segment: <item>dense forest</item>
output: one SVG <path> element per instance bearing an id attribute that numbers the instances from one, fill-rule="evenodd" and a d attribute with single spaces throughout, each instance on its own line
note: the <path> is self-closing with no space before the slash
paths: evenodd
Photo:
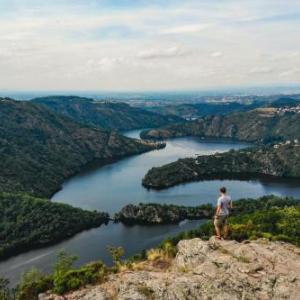
<path id="1" fill-rule="evenodd" d="M 0 191 L 25 191 L 38 196 L 48 197 L 59 189 L 64 180 L 78 171 L 89 162 L 97 160 L 102 163 L 154 149 L 157 145 L 127 138 L 114 132 L 94 128 L 80 124 L 66 117 L 51 111 L 43 106 L 26 101 L 15 101 L 7 98 L 0 101 Z"/>
<path id="2" fill-rule="evenodd" d="M 74 208 L 65 204 L 54 203 L 46 199 L 36 198 L 23 193 L 0 193 L 0 209 L 1 213 L 0 226 L 0 260 L 17 254 L 26 250 L 32 249 L 60 241 L 73 235 L 83 230 L 93 227 L 97 227 L 104 223 L 108 222 L 109 218 L 108 214 L 104 213 L 86 211 L 78 208 Z"/>
<path id="3" fill-rule="evenodd" d="M 133 107 L 125 103 L 95 101 L 92 99 L 74 96 L 49 96 L 47 97 L 36 98 L 31 101 L 40 104 L 41 104 L 56 112 L 71 118 L 76 121 L 85 124 L 106 129 L 113 129 L 121 131 L 143 128 L 150 128 L 162 126 L 172 123 L 183 121 L 181 118 L 173 115 L 162 115 L 158 113 L 147 111 L 137 107 Z"/>
<path id="4" fill-rule="evenodd" d="M 261 143 L 266 143 L 291 139 L 300 139 L 300 113 L 286 111 L 281 113 L 280 108 L 270 107 L 266 108 L 260 108 L 246 112 L 238 112 L 226 115 L 205 116 L 196 120 L 179 124 L 168 125 L 159 129 L 153 129 L 141 132 L 141 137 L 145 139 L 163 139 L 175 137 L 190 136 L 197 136 L 207 138 L 227 138 L 250 142 Z"/>
<path id="5" fill-rule="evenodd" d="M 143 179 L 143 184 L 145 187 L 159 189 L 170 187 L 180 183 L 202 180 L 217 179 L 243 179 L 256 178 L 262 176 L 287 177 L 294 178 L 300 178 L 300 143 L 297 141 L 291 141 L 269 146 L 263 146 L 230 151 L 225 153 L 219 153 L 211 155 L 199 156 L 196 158 L 186 158 L 167 164 L 163 166 L 150 169 Z"/>

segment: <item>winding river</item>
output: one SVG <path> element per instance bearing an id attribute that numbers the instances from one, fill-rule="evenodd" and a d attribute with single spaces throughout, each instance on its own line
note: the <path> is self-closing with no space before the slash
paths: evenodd
<path id="1" fill-rule="evenodd" d="M 150 191 L 142 187 L 141 180 L 149 168 L 174 161 L 181 157 L 195 156 L 197 154 L 208 154 L 246 147 L 248 144 L 223 140 L 206 140 L 190 137 L 169 140 L 165 149 L 157 150 L 127 158 L 109 165 L 89 167 L 76 176 L 65 182 L 61 190 L 53 196 L 52 201 L 62 202 L 86 209 L 106 211 L 112 214 L 118 211 L 126 204 L 144 202 L 169 203 L 181 205 L 197 205 L 210 202 L 214 203 L 218 193 L 218 188 L 222 185 L 227 186 L 233 199 L 248 197 L 257 197 L 268 194 L 285 195 L 300 197 L 300 182 L 295 180 L 255 180 L 249 181 L 227 180 L 217 180 L 192 183 L 181 185 L 162 191 Z M 78 265 L 94 260 L 100 259 L 109 264 L 112 262 L 106 250 L 107 245 L 123 246 L 128 257 L 146 248 L 153 247 L 168 236 L 193 228 L 202 222 L 196 221 L 186 221 L 176 225 L 146 226 L 127 226 L 111 223 L 92 230 L 85 231 L 56 245 L 24 253 L 0 263 L 0 275 L 10 279 L 12 284 L 16 283 L 24 271 L 34 267 L 46 272 L 50 272 L 56 260 L 57 253 L 62 249 L 79 256 Z M 140 130 L 125 133 L 130 137 L 138 138 Z"/>

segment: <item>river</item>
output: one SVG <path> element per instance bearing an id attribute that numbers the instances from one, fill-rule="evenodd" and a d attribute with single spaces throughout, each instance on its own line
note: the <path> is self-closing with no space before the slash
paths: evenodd
<path id="1" fill-rule="evenodd" d="M 61 190 L 52 197 L 52 201 L 67 203 L 85 209 L 106 211 L 112 214 L 118 211 L 126 204 L 143 202 L 170 203 L 181 205 L 197 205 L 210 202 L 215 204 L 219 187 L 225 185 L 234 199 L 246 197 L 257 197 L 268 194 L 285 195 L 300 197 L 300 185 L 298 180 L 253 180 L 249 181 L 229 180 L 216 180 L 191 183 L 177 186 L 166 190 L 154 191 L 145 189 L 141 184 L 141 179 L 151 167 L 161 165 L 178 159 L 178 158 L 195 156 L 197 154 L 208 154 L 246 147 L 249 144 L 224 140 L 206 140 L 189 137 L 169 140 L 165 148 L 130 157 L 102 167 L 96 165 L 85 169 L 81 173 L 65 182 Z M 45 272 L 50 272 L 56 260 L 57 253 L 62 249 L 79 256 L 77 265 L 98 259 L 110 264 L 111 261 L 106 249 L 108 245 L 123 246 L 126 252 L 126 256 L 130 256 L 142 250 L 156 245 L 168 236 L 199 226 L 200 221 L 188 221 L 175 225 L 147 226 L 127 226 L 111 223 L 81 233 L 56 245 L 24 253 L 0 263 L 0 275 L 10 279 L 12 284 L 16 283 L 23 272 L 33 267 L 40 269 Z M 140 130 L 125 133 L 128 137 L 138 138 Z"/>

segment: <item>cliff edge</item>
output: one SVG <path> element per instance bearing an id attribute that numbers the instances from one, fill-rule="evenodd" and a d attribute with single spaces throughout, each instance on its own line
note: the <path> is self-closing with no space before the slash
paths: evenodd
<path id="1" fill-rule="evenodd" d="M 95 300 L 120 299 L 124 300 L 165 299 L 218 299 L 222 300 L 257 299 L 300 299 L 300 248 L 283 242 L 270 242 L 264 239 L 239 243 L 235 241 L 219 241 L 213 237 L 208 241 L 204 241 L 198 238 L 187 240 L 183 240 L 178 243 L 178 251 L 176 257 L 172 260 L 155 259 L 139 263 L 134 270 L 124 270 L 117 274 L 110 275 L 106 282 L 96 286 L 89 286 L 78 291 L 61 296 L 46 293 L 39 296 L 39 300 Z"/>

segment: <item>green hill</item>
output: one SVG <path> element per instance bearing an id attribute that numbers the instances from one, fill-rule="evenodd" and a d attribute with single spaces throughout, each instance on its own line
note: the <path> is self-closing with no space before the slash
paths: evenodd
<path id="1" fill-rule="evenodd" d="M 248 104 L 246 103 L 244 104 L 236 102 L 228 102 L 206 103 L 197 103 L 193 104 L 189 103 L 184 104 L 174 105 L 159 106 L 147 108 L 148 110 L 166 115 L 175 115 L 187 119 L 197 118 L 209 115 L 223 115 L 235 112 L 252 110 L 259 107 L 264 105 L 264 102 L 258 101 L 253 101 L 253 103 Z"/>
<path id="2" fill-rule="evenodd" d="M 81 209 L 72 207 L 66 204 L 54 203 L 46 199 L 41 199 L 32 197 L 23 193 L 0 193 L 0 209 L 1 213 L 0 226 L 0 260 L 27 250 L 51 244 L 60 241 L 65 238 L 69 237 L 83 230 L 93 227 L 97 227 L 104 223 L 108 222 L 109 216 L 105 213 L 85 211 Z"/>
<path id="3" fill-rule="evenodd" d="M 169 115 L 163 115 L 138 108 L 136 108 L 124 103 L 118 103 L 94 101 L 92 99 L 74 96 L 51 96 L 47 97 L 33 99 L 32 102 L 44 105 L 56 112 L 61 113 L 79 122 L 102 128 L 110 129 L 114 129 L 122 131 L 141 128 L 150 128 L 162 126 L 167 124 L 181 121 L 180 117 Z"/>
<path id="4" fill-rule="evenodd" d="M 260 108 L 247 112 L 238 112 L 227 115 L 207 116 L 194 121 L 171 125 L 158 129 L 154 129 L 142 132 L 141 137 L 147 139 L 161 139 L 186 136 L 196 136 L 210 138 L 210 137 L 219 138 L 228 138 L 251 142 L 265 142 L 278 141 L 282 140 L 300 138 L 300 113 L 290 112 L 280 112 L 278 108 L 267 107 L 265 108 Z"/>
<path id="5" fill-rule="evenodd" d="M 272 146 L 257 147 L 239 150 L 232 150 L 225 153 L 181 159 L 175 162 L 170 163 L 160 167 L 152 168 L 146 175 L 143 180 L 143 185 L 149 188 L 161 189 L 173 186 L 177 184 L 194 181 L 212 179 L 239 179 L 263 176 L 288 177 L 293 178 L 300 178 L 300 144 L 292 142 L 290 143 L 283 143 Z"/>
<path id="6" fill-rule="evenodd" d="M 58 114 L 40 105 L 25 101 L 16 101 L 2 97 L 0 104 L 0 191 L 25 191 L 35 195 L 48 197 L 59 189 L 64 180 L 80 170 L 84 165 L 95 160 L 105 163 L 112 160 L 154 149 L 156 145 L 142 142 L 122 136 L 117 133 L 94 128 L 80 124 L 68 118 Z"/>

